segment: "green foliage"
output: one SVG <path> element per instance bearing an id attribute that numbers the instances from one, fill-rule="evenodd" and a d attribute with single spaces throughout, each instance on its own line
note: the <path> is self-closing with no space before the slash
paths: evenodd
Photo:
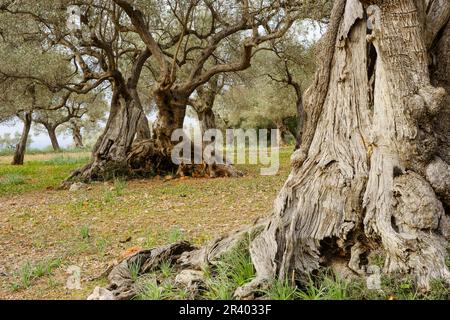
<path id="1" fill-rule="evenodd" d="M 70 172 L 81 166 L 87 162 L 88 158 L 82 154 L 71 157 L 66 156 L 64 161 L 59 160 L 47 162 L 47 160 L 40 160 L 26 161 L 23 166 L 13 166 L 9 164 L 10 159 L 7 159 L 7 162 L 0 162 L 0 196 L 18 194 L 35 190 L 44 190 L 47 188 L 54 188 L 60 185 L 63 180 L 68 176 Z M 68 158 L 72 158 L 74 160 L 68 160 Z"/>
<path id="2" fill-rule="evenodd" d="M 173 274 L 173 269 L 170 261 L 165 261 L 161 263 L 159 267 L 160 269 L 160 271 L 163 277 L 168 278 Z"/>
<path id="3" fill-rule="evenodd" d="M 109 243 L 110 242 L 106 239 L 104 238 L 100 238 L 96 240 L 95 244 L 98 251 L 101 255 L 105 255 L 107 247 L 108 247 Z"/>
<path id="4" fill-rule="evenodd" d="M 16 291 L 17 290 L 29 288 L 32 284 L 32 282 L 42 277 L 52 275 L 54 270 L 60 267 L 62 263 L 62 258 L 50 258 L 34 263 L 28 261 L 22 265 L 16 273 L 17 281 L 12 283 L 11 286 L 12 290 Z"/>
<path id="5" fill-rule="evenodd" d="M 239 243 L 231 250 L 222 256 L 220 260 L 212 270 L 205 269 L 206 277 L 206 288 L 203 294 L 204 298 L 212 299 L 227 300 L 232 299 L 234 291 L 237 287 L 241 286 L 250 281 L 255 277 L 255 270 L 248 250 L 250 237 Z"/>
<path id="6" fill-rule="evenodd" d="M 261 291 L 268 299 L 273 300 L 293 300 L 299 296 L 298 288 L 291 285 L 290 281 L 286 279 L 283 281 L 279 280 L 275 281 L 271 284 L 270 284 L 268 289 Z"/>
<path id="7" fill-rule="evenodd" d="M 44 165 L 51 165 L 55 166 L 64 165 L 80 165 L 89 161 L 89 157 L 82 157 L 78 158 L 69 156 L 61 155 L 59 155 L 51 159 L 47 160 L 44 161 Z"/>
<path id="8" fill-rule="evenodd" d="M 140 272 L 140 268 L 141 266 L 139 262 L 140 261 L 131 261 L 133 262 L 128 262 L 128 269 L 130 273 L 131 278 L 134 282 L 138 280 Z"/>
<path id="9" fill-rule="evenodd" d="M 22 174 L 18 173 L 8 173 L 0 177 L 0 185 L 1 185 L 6 188 L 9 187 L 25 184 L 26 182 L 25 178 Z"/>
<path id="10" fill-rule="evenodd" d="M 114 189 L 113 189 L 116 196 L 119 197 L 123 195 L 124 193 L 125 188 L 127 183 L 126 182 L 126 181 L 120 178 L 115 178 L 114 181 Z"/>
<path id="11" fill-rule="evenodd" d="M 175 227 L 171 229 L 168 236 L 168 242 L 170 243 L 174 243 L 179 241 L 183 239 L 184 235 L 182 230 L 176 227 Z"/>
<path id="12" fill-rule="evenodd" d="M 90 238 L 90 234 L 89 227 L 87 226 L 82 226 L 80 230 L 80 235 L 81 239 L 86 240 Z"/>
<path id="13" fill-rule="evenodd" d="M 138 300 L 163 300 L 165 297 L 163 288 L 160 287 L 157 282 L 156 279 L 149 279 L 142 284 L 137 297 Z"/>

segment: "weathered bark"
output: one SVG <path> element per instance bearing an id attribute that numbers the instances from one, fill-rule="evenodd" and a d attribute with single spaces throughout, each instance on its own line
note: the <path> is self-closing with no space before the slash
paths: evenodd
<path id="1" fill-rule="evenodd" d="M 202 177 L 204 176 L 215 177 L 228 176 L 235 177 L 243 175 L 230 165 L 212 164 L 214 165 L 200 164 L 185 164 L 177 165 L 172 162 L 172 150 L 179 141 L 172 141 L 171 138 L 174 130 L 183 128 L 188 100 L 185 96 L 181 95 L 175 91 L 161 91 L 157 89 L 154 93 L 155 101 L 158 108 L 158 117 L 153 126 L 152 139 L 143 140 L 134 144 L 133 148 L 128 156 L 127 161 L 130 168 L 136 175 L 162 175 L 175 173 L 179 177 L 186 176 Z M 201 110 L 212 112 L 211 108 L 205 108 Z M 192 144 L 192 151 L 196 150 Z M 211 124 L 211 118 L 207 122 Z M 194 154 L 191 160 L 194 160 L 195 156 Z"/>
<path id="2" fill-rule="evenodd" d="M 445 89 L 447 93 L 441 109 L 436 116 L 433 123 L 433 130 L 437 137 L 437 156 L 427 168 L 427 177 L 443 203 L 450 209 L 450 169 L 448 165 L 450 164 L 450 94 L 450 58 L 450 22 L 441 30 L 438 28 L 435 29 L 440 30 L 439 35 L 435 41 L 433 46 L 430 45 L 432 62 L 431 67 L 431 77 L 432 85 L 441 87 Z M 442 12 L 444 10 L 450 11 L 450 2 L 447 2 L 447 9 L 441 8 Z"/>
<path id="3" fill-rule="evenodd" d="M 130 174 L 127 159 L 136 135 L 138 123 L 142 113 L 142 109 L 131 96 L 122 94 L 122 91 L 118 88 L 114 88 L 109 117 L 104 132 L 99 138 L 93 149 L 90 163 L 84 167 L 73 172 L 66 182 L 77 181 L 88 182 L 98 180 L 107 180 L 119 176 L 129 176 Z"/>
<path id="4" fill-rule="evenodd" d="M 176 171 L 177 167 L 172 161 L 171 156 L 172 149 L 179 142 L 171 141 L 173 131 L 177 129 L 183 128 L 183 125 L 186 112 L 186 99 L 174 97 L 172 91 L 166 92 L 162 92 L 157 89 L 154 93 L 155 101 L 158 108 L 158 116 L 153 126 L 151 139 L 142 140 L 135 143 L 127 158 L 128 165 L 133 172 L 140 175 L 153 175 L 160 174 L 162 175 Z"/>
<path id="5" fill-rule="evenodd" d="M 137 58 L 133 66 L 131 73 L 131 77 L 126 82 L 119 71 L 114 72 L 114 78 L 112 81 L 112 89 L 113 93 L 111 101 L 110 112 L 104 132 L 97 141 L 93 149 L 90 163 L 72 173 L 63 184 L 64 187 L 75 181 L 88 182 L 98 180 L 107 180 L 119 176 L 132 177 L 134 173 L 132 169 L 129 165 L 128 159 L 138 130 L 139 123 L 141 123 L 145 117 L 140 99 L 137 90 L 137 86 L 143 66 L 151 54 L 148 50 L 143 50 Z"/>
<path id="6" fill-rule="evenodd" d="M 215 115 L 212 109 L 213 108 L 207 108 L 197 112 L 199 123 L 201 133 L 202 133 L 203 136 L 205 132 L 210 129 L 215 129 L 217 128 Z"/>
<path id="7" fill-rule="evenodd" d="M 71 122 L 70 125 L 70 129 L 72 133 L 72 136 L 73 142 L 76 148 L 81 148 L 84 146 L 83 143 L 83 139 L 81 131 L 81 128 L 75 122 Z"/>
<path id="8" fill-rule="evenodd" d="M 295 82 L 294 85 L 295 90 L 296 94 L 296 102 L 297 124 L 297 132 L 295 136 L 296 140 L 295 150 L 298 150 L 300 147 L 302 142 L 303 130 L 304 123 L 305 119 L 305 113 L 303 105 L 303 101 L 302 92 L 301 88 L 299 84 Z"/>
<path id="9" fill-rule="evenodd" d="M 318 50 L 319 62 L 315 80 L 305 95 L 306 123 L 301 147 L 292 157 L 292 171 L 275 202 L 274 210 L 268 221 L 262 224 L 263 230 L 251 243 L 250 252 L 258 275 L 253 281 L 237 290 L 235 294 L 240 298 L 248 296 L 275 278 L 298 280 L 324 266 L 333 266 L 344 261 L 346 270 L 362 276 L 366 275 L 367 256 L 372 250 L 385 252 L 384 272 L 413 275 L 419 288 L 428 289 L 432 279 L 442 279 L 450 283 L 450 273 L 445 262 L 447 245 L 450 238 L 449 217 L 444 208 L 449 190 L 449 166 L 439 144 L 446 148 L 450 135 L 440 134 L 449 128 L 438 123 L 447 121 L 448 102 L 444 88 L 448 85 L 448 32 L 449 10 L 445 9 L 449 1 L 431 1 L 428 8 L 439 9 L 426 12 L 424 2 L 411 0 L 387 1 L 370 1 L 371 5 L 355 0 L 336 0 L 327 32 Z M 178 264 L 190 268 L 210 262 L 203 253 L 235 238 L 231 236 L 214 241 L 210 246 L 181 255 Z M 429 72 L 428 52 L 434 53 L 434 61 Z M 429 18 L 437 13 L 438 17 Z"/>
<path id="10" fill-rule="evenodd" d="M 144 140 L 151 139 L 151 132 L 149 124 L 147 117 L 144 112 L 142 112 L 138 124 L 136 138 L 135 140 L 136 142 Z"/>
<path id="11" fill-rule="evenodd" d="M 13 158 L 12 165 L 23 165 L 24 161 L 24 158 L 26 150 L 27 143 L 32 122 L 32 112 L 24 112 L 23 123 L 23 129 L 21 137 L 19 143 L 17 144 Z"/>
<path id="12" fill-rule="evenodd" d="M 52 147 L 54 151 L 60 151 L 61 149 L 57 138 L 56 131 L 56 127 L 49 125 L 45 125 L 45 127 L 48 133 L 48 135 L 50 139 Z"/>
<path id="13" fill-rule="evenodd" d="M 320 49 L 325 53 L 314 84 L 308 91 L 305 142 L 293 157 L 294 169 L 276 200 L 274 213 L 268 227 L 253 243 L 251 249 L 252 257 L 259 277 L 242 292 L 252 291 L 263 279 L 291 277 L 309 273 L 324 265 L 332 265 L 335 259 L 346 257 L 350 270 L 363 275 L 365 266 L 360 258 L 381 244 L 386 253 L 385 272 L 405 272 L 414 275 L 420 287 L 427 287 L 432 278 L 450 279 L 450 274 L 445 264 L 446 240 L 441 229 L 445 213 L 442 205 L 425 176 L 426 168 L 437 154 L 436 144 L 430 124 L 440 107 L 445 93 L 443 89 L 432 87 L 430 83 L 422 19 L 425 9 L 414 1 L 371 1 L 378 4 L 367 8 L 373 30 L 368 39 L 375 47 L 377 55 L 375 69 L 368 70 L 366 34 L 367 26 L 362 4 L 357 0 L 336 1 L 333 17 L 327 37 L 330 47 Z M 366 98 L 373 89 L 374 101 Z"/>

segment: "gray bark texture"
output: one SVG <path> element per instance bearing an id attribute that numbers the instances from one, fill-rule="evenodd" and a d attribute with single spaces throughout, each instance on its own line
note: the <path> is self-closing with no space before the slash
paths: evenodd
<path id="1" fill-rule="evenodd" d="M 292 171 L 276 199 L 272 214 L 266 219 L 243 231 L 257 233 L 249 248 L 258 277 L 235 292 L 236 298 L 246 298 L 275 279 L 301 280 L 314 271 L 324 267 L 345 266 L 341 271 L 363 276 L 367 274 L 367 256 L 374 250 L 384 252 L 385 262 L 382 272 L 408 274 L 414 277 L 419 288 L 429 289 L 431 280 L 440 278 L 450 283 L 450 272 L 446 265 L 447 248 L 450 234 L 449 211 L 449 108 L 448 91 L 450 80 L 449 29 L 450 2 L 411 0 L 386 1 L 335 0 L 328 29 L 317 50 L 318 64 L 315 80 L 304 96 L 305 120 L 301 147 L 292 155 Z M 176 263 L 180 269 L 199 269 L 202 264 L 215 264 L 213 259 L 233 246 L 243 233 L 237 232 L 217 239 L 205 247 L 181 254 Z"/>

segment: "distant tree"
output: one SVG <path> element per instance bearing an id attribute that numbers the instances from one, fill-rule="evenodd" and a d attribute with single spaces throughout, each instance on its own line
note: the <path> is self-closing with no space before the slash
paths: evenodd
<path id="1" fill-rule="evenodd" d="M 20 141 L 22 136 L 19 132 L 15 132 L 14 136 L 10 133 L 5 133 L 1 136 L 0 137 L 0 149 L 15 149 L 17 145 Z M 26 148 L 28 149 L 33 142 L 33 138 L 29 136 L 26 143 Z"/>
<path id="2" fill-rule="evenodd" d="M 76 146 L 80 147 L 83 146 L 81 131 L 82 127 L 92 125 L 88 122 L 96 122 L 102 120 L 104 115 L 106 104 L 101 95 L 94 94 L 94 91 L 86 95 L 77 95 L 67 100 L 65 105 L 63 107 L 56 110 L 49 110 L 43 109 L 35 111 L 33 115 L 33 121 L 37 124 L 41 125 L 48 133 L 52 146 L 55 151 L 60 151 L 60 146 L 57 137 L 57 130 L 70 130 Z M 41 129 L 37 128 L 38 132 Z"/>

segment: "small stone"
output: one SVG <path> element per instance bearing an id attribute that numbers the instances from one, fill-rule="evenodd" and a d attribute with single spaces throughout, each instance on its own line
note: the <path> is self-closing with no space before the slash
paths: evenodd
<path id="1" fill-rule="evenodd" d="M 81 290 L 81 269 L 79 266 L 73 265 L 68 267 L 66 273 L 70 274 L 70 275 L 67 279 L 66 284 L 66 288 L 70 290 Z"/>
<path id="2" fill-rule="evenodd" d="M 373 274 L 368 277 L 367 277 L 366 281 L 367 289 L 370 290 L 380 290 L 381 288 L 381 275 L 379 274 Z"/>
<path id="3" fill-rule="evenodd" d="M 367 273 L 370 274 L 381 274 L 381 270 L 379 266 L 375 265 L 371 265 L 367 267 Z"/>
<path id="4" fill-rule="evenodd" d="M 79 182 L 72 184 L 70 187 L 69 191 L 72 192 L 78 191 L 86 187 L 87 185 L 83 183 Z"/>
<path id="5" fill-rule="evenodd" d="M 97 286 L 94 290 L 92 294 L 88 296 L 87 300 L 115 300 L 112 292 L 104 288 Z"/>
<path id="6" fill-rule="evenodd" d="M 204 275 L 202 271 L 192 270 L 183 270 L 176 276 L 175 281 L 176 284 L 181 285 L 185 287 L 189 290 L 193 291 L 199 289 L 197 288 L 203 284 L 204 284 Z"/>

